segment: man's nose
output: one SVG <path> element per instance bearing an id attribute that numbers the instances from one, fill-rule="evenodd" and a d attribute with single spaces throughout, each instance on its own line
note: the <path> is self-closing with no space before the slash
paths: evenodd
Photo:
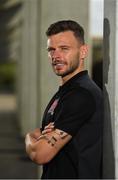
<path id="1" fill-rule="evenodd" d="M 60 58 L 60 54 L 59 50 L 55 50 L 52 55 L 52 59 L 59 59 Z"/>

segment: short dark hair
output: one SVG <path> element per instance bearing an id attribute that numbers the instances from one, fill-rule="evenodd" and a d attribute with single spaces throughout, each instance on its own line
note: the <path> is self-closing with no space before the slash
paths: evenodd
<path id="1" fill-rule="evenodd" d="M 72 20 L 61 20 L 63 21 L 58 21 L 50 25 L 46 32 L 47 37 L 51 36 L 52 35 L 58 34 L 58 33 L 67 31 L 71 31 L 73 32 L 75 37 L 78 38 L 84 45 L 84 30 L 82 26 L 76 22 Z"/>

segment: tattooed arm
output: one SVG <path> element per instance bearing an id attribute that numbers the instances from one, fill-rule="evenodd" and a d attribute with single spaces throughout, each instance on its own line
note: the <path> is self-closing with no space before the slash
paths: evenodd
<path id="1" fill-rule="evenodd" d="M 70 139 L 72 138 L 71 135 L 70 135 L 65 132 L 58 129 L 54 129 L 53 126 L 54 125 L 50 125 L 53 127 L 51 129 L 49 125 L 48 125 L 42 133 L 38 137 L 34 137 L 30 134 L 27 134 L 26 137 L 26 150 L 30 158 L 35 162 L 39 164 L 44 164 L 50 161 Z"/>

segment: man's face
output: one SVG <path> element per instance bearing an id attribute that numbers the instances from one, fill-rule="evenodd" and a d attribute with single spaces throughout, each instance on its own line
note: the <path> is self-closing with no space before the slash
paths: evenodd
<path id="1" fill-rule="evenodd" d="M 80 46 L 81 46 L 79 42 L 75 37 L 72 31 L 65 31 L 67 32 L 62 32 L 55 35 L 50 36 L 48 39 L 47 43 L 48 55 L 49 59 L 51 59 L 52 66 L 55 73 L 59 76 L 65 77 L 65 76 L 73 74 L 73 73 L 76 74 L 76 70 L 77 72 L 79 67 L 80 53 Z"/>

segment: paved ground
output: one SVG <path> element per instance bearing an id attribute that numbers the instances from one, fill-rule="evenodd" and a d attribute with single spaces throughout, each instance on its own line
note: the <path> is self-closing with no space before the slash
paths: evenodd
<path id="1" fill-rule="evenodd" d="M 8 94 L 0 94 L 0 112 L 6 111 L 4 112 L 9 111 L 14 111 L 16 108 L 16 103 L 17 101 L 16 96 L 15 96 L 11 94 L 7 95 Z"/>
<path id="2" fill-rule="evenodd" d="M 25 152 L 24 140 L 20 135 L 20 130 L 18 126 L 17 119 L 17 115 L 15 111 L 15 98 L 9 96 L 7 100 L 7 95 L 4 99 L 3 96 L 0 96 L 0 179 L 37 179 L 38 177 L 38 166 L 30 161 Z M 5 105 L 6 103 L 6 107 Z"/>

